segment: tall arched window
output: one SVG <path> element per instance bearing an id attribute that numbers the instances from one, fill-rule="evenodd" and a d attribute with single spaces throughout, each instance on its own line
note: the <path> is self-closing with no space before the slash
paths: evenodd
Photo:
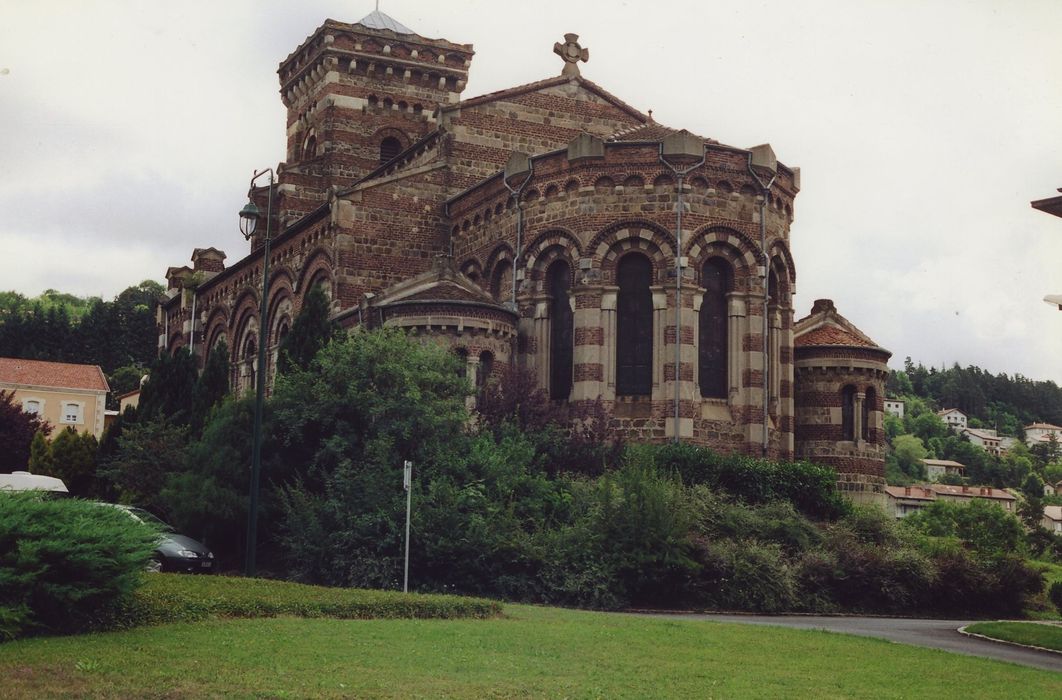
<path id="1" fill-rule="evenodd" d="M 728 394 L 728 327 L 727 294 L 730 290 L 730 270 L 728 264 L 720 258 L 711 258 L 705 263 L 702 273 L 702 284 L 705 290 L 699 313 L 698 363 L 699 369 L 699 386 L 702 397 L 719 398 L 726 398 Z"/>
<path id="2" fill-rule="evenodd" d="M 256 389 L 256 373 L 257 351 L 257 344 L 253 335 L 248 335 L 245 341 L 243 355 L 243 359 L 246 368 L 247 386 L 248 391 Z"/>
<path id="3" fill-rule="evenodd" d="M 481 393 L 486 386 L 493 369 L 494 355 L 489 351 L 483 351 L 479 357 L 479 363 L 476 375 L 476 385 L 477 393 Z"/>
<path id="4" fill-rule="evenodd" d="M 571 270 L 565 261 L 557 260 L 547 269 L 547 285 L 550 297 L 549 317 L 550 321 L 550 375 L 549 393 L 551 399 L 565 400 L 569 398 L 572 386 L 573 354 L 573 338 L 574 320 L 569 298 Z"/>
<path id="5" fill-rule="evenodd" d="M 392 135 L 383 139 L 380 144 L 380 163 L 386 163 L 398 155 L 402 149 L 401 142 Z"/>
<path id="6" fill-rule="evenodd" d="M 652 272 L 651 262 L 642 254 L 628 254 L 621 259 L 617 267 L 616 278 L 619 289 L 617 303 L 616 359 L 616 391 L 618 395 L 651 395 L 652 382 L 653 330 L 653 306 L 650 288 Z"/>
<path id="7" fill-rule="evenodd" d="M 502 302 L 511 300 L 512 296 L 512 265 L 507 261 L 501 261 L 496 264 L 491 276 L 491 294 L 497 301 Z"/>
<path id="8" fill-rule="evenodd" d="M 876 392 L 874 388 L 868 387 L 866 391 L 862 406 L 862 427 L 861 434 L 863 439 L 876 444 L 876 435 L 871 422 L 871 412 L 876 408 Z"/>
<path id="9" fill-rule="evenodd" d="M 850 385 L 843 388 L 841 393 L 842 405 L 842 440 L 849 441 L 855 441 L 855 396 L 856 392 L 855 387 Z"/>

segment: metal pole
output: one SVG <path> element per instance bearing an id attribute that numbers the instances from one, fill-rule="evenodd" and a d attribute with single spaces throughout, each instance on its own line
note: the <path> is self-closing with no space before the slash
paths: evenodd
<path id="1" fill-rule="evenodd" d="M 267 204 L 267 211 L 263 258 L 262 281 L 262 294 L 259 306 L 258 372 L 256 378 L 256 394 L 253 433 L 252 462 L 246 558 L 246 576 L 251 577 L 256 576 L 256 550 L 258 506 L 260 484 L 263 410 L 265 387 L 268 377 L 266 362 L 266 354 L 268 318 L 268 297 L 271 213 L 273 194 L 274 176 L 271 168 L 260 172 L 256 172 L 251 182 L 252 189 L 256 178 L 268 172 L 270 176 Z"/>
<path id="2" fill-rule="evenodd" d="M 405 550 L 404 573 L 403 592 L 408 594 L 409 566 L 410 536 L 411 493 L 411 480 L 412 462 L 407 459 L 404 463 L 404 485 L 407 495 L 407 502 L 405 532 Z"/>

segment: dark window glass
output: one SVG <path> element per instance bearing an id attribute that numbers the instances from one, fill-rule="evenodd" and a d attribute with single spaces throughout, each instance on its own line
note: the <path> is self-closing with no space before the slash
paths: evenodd
<path id="1" fill-rule="evenodd" d="M 855 427 L 855 388 L 851 386 L 846 386 L 842 391 L 842 440 L 851 441 L 855 439 L 854 429 Z"/>
<path id="2" fill-rule="evenodd" d="M 492 353 L 488 351 L 484 351 L 480 355 L 478 368 L 476 378 L 477 391 L 482 391 L 485 387 L 491 375 L 493 367 L 494 357 Z"/>
<path id="3" fill-rule="evenodd" d="M 380 145 L 380 164 L 388 162 L 400 153 L 402 149 L 400 141 L 394 137 L 388 137 L 383 139 Z"/>
<path id="4" fill-rule="evenodd" d="M 867 388 L 862 408 L 862 438 L 872 443 L 876 442 L 876 435 L 872 433 L 872 428 L 870 420 L 870 412 L 874 409 L 876 402 L 876 391 L 872 388 Z"/>
<path id="5" fill-rule="evenodd" d="M 617 303 L 616 391 L 618 395 L 650 395 L 652 386 L 653 324 L 653 306 L 650 288 L 652 268 L 648 259 L 640 254 L 630 254 L 620 259 L 616 275 L 619 289 Z"/>
<path id="6" fill-rule="evenodd" d="M 547 270 L 547 282 L 550 300 L 550 399 L 568 399 L 572 388 L 573 336 L 574 317 L 569 300 L 570 276 L 570 267 L 563 261 L 556 261 Z"/>
<path id="7" fill-rule="evenodd" d="M 706 289 L 699 313 L 699 348 L 698 357 L 700 391 L 702 396 L 714 398 L 726 398 L 728 394 L 728 334 L 727 294 L 729 290 L 729 268 L 726 262 L 717 258 L 712 258 L 705 263 L 702 273 L 702 284 Z"/>

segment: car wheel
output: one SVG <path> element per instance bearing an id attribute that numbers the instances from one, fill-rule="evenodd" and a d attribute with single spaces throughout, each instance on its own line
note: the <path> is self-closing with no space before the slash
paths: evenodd
<path id="1" fill-rule="evenodd" d="M 159 573 L 163 571 L 163 563 L 161 558 L 158 554 L 154 554 L 148 563 L 146 569 L 150 573 Z"/>

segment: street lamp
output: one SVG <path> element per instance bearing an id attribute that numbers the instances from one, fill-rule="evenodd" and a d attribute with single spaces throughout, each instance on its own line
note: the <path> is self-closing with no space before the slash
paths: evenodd
<path id="1" fill-rule="evenodd" d="M 263 248 L 262 279 L 262 289 L 259 305 L 259 329 L 255 409 L 254 416 L 252 457 L 245 574 L 250 577 L 256 574 L 256 550 L 258 502 L 261 466 L 262 421 L 265 387 L 268 376 L 266 369 L 266 353 L 268 317 L 268 295 L 269 265 L 274 179 L 274 173 L 271 167 L 254 173 L 250 183 L 249 198 L 253 191 L 255 181 L 264 174 L 269 173 L 269 185 L 267 198 L 266 225 Z M 249 241 L 254 235 L 261 210 L 251 200 L 239 213 L 241 234 Z"/>

